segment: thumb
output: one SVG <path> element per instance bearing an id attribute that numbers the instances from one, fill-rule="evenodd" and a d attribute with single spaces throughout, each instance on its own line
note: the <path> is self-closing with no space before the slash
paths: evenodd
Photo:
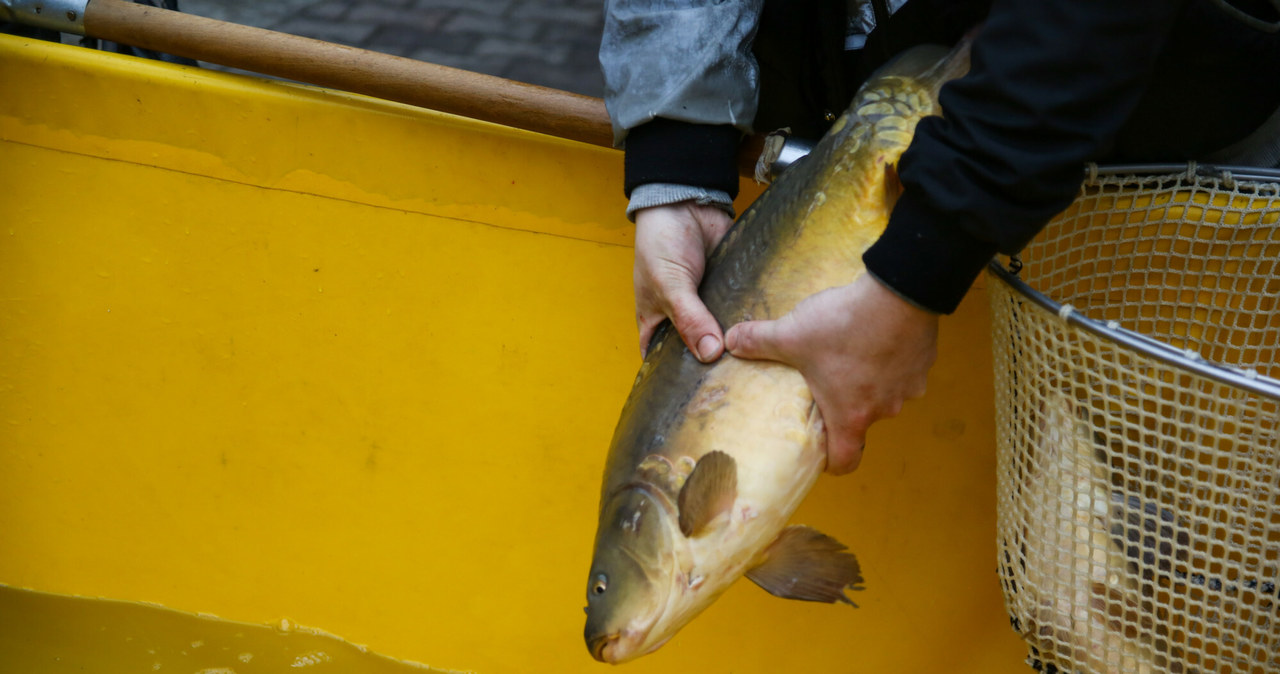
<path id="1" fill-rule="evenodd" d="M 736 357 L 747 359 L 785 361 L 787 360 L 780 338 L 780 322 L 776 320 L 761 320 L 759 321 L 748 321 L 735 325 L 726 333 L 725 344 L 730 353 Z"/>
<path id="2" fill-rule="evenodd" d="M 719 324 L 693 289 L 685 289 L 679 292 L 673 291 L 670 300 L 670 316 L 674 326 L 689 349 L 703 362 L 714 362 L 723 352 L 723 339 Z"/>

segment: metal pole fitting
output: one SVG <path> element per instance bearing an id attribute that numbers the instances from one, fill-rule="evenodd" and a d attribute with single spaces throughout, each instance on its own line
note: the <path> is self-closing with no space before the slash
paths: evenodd
<path id="1" fill-rule="evenodd" d="M 777 178 L 781 173 L 811 152 L 815 144 L 809 141 L 791 137 L 788 129 L 782 129 L 771 133 L 766 136 L 761 153 L 757 161 L 755 172 L 755 181 L 762 183 L 768 183 Z"/>
<path id="2" fill-rule="evenodd" d="M 808 140 L 792 137 L 788 137 L 782 147 L 776 159 L 772 165 L 772 171 L 774 175 L 778 175 L 810 153 L 816 144 Z"/>
<path id="3" fill-rule="evenodd" d="M 0 21 L 14 22 L 41 28 L 80 35 L 84 35 L 84 14 L 90 0 L 0 0 Z"/>

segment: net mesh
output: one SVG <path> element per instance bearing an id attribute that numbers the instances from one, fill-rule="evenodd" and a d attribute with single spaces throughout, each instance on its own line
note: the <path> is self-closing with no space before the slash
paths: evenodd
<path id="1" fill-rule="evenodd" d="M 997 278 L 990 284 L 997 398 L 999 570 L 1012 625 L 1030 645 L 1029 664 L 1045 672 L 1280 672 L 1280 401 L 1272 393 L 1222 381 L 1185 363 L 1209 362 L 1268 385 L 1280 372 L 1276 359 L 1280 338 L 1280 183 L 1233 178 L 1227 171 L 1204 176 L 1193 166 L 1183 173 L 1090 176 L 1076 202 L 1054 220 L 1022 254 L 1021 280 L 1063 306 L 1055 313 Z M 1072 313 L 1102 322 L 1114 334 L 1136 333 L 1171 347 L 1182 357 L 1176 363 L 1065 320 Z"/>

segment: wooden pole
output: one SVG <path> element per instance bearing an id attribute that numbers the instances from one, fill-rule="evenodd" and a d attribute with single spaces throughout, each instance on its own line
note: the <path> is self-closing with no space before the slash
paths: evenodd
<path id="1" fill-rule="evenodd" d="M 402 103 L 604 147 L 613 147 L 612 127 L 603 101 L 597 98 L 274 31 L 251 27 L 119 0 L 90 0 L 85 10 L 84 28 L 87 35 L 128 45 L 258 73 Z M 746 137 L 739 149 L 739 174 L 752 178 L 763 143 L 762 136 Z"/>
<path id="2" fill-rule="evenodd" d="M 129 45 L 320 86 L 362 94 L 582 142 L 612 147 L 612 133 L 608 115 L 600 99 L 298 36 L 210 19 L 120 0 L 91 0 L 85 11 L 84 24 L 87 35 Z"/>

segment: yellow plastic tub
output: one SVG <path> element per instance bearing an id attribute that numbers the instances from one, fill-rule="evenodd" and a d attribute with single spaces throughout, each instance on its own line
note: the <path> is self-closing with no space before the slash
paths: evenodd
<path id="1" fill-rule="evenodd" d="M 0 671 L 134 671 L 149 661 L 161 671 L 269 671 L 273 662 L 333 671 L 396 671 L 409 668 L 350 646 L 439 669 L 496 672 L 601 672 L 582 642 L 583 605 L 601 472 L 609 437 L 639 363 L 630 297 L 632 229 L 623 216 L 619 153 L 357 96 L 0 36 L 0 522 Z M 625 667 L 638 672 L 1023 672 L 1024 649 L 1005 617 L 995 570 L 992 390 L 985 293 L 980 287 L 945 325 L 929 397 L 872 430 L 863 467 L 849 478 L 824 478 L 795 517 L 851 545 L 867 576 L 860 609 L 778 600 L 747 584 L 738 585 L 659 652 Z M 342 638 L 290 645 L 298 624 Z"/>

